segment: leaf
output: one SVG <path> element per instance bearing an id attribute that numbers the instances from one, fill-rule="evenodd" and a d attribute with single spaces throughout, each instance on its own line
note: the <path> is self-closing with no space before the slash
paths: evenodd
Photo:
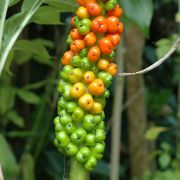
<path id="1" fill-rule="evenodd" d="M 169 153 L 171 149 L 171 145 L 165 142 L 164 141 L 161 145 L 161 147 L 165 152 Z"/>
<path id="2" fill-rule="evenodd" d="M 22 50 L 31 52 L 31 53 L 36 55 L 38 56 L 47 57 L 45 58 L 50 58 L 50 57 L 47 51 L 43 45 L 43 43 L 42 45 L 39 41 L 33 40 L 29 41 L 31 40 L 18 40 L 15 44 L 15 50 Z"/>
<path id="3" fill-rule="evenodd" d="M 13 107 L 15 99 L 15 93 L 14 89 L 10 86 L 5 86 L 5 85 L 1 87 L 0 88 L 0 114 L 3 115 Z"/>
<path id="4" fill-rule="evenodd" d="M 34 135 L 36 134 L 31 131 L 9 131 L 11 132 L 7 132 L 5 135 L 12 138 L 22 138 L 32 136 L 36 136 Z"/>
<path id="5" fill-rule="evenodd" d="M 67 1 L 61 0 L 45 0 L 45 4 L 46 3 L 52 7 L 54 7 L 61 11 L 62 12 L 75 12 L 77 5 L 76 1 L 74 0 L 67 0 L 69 1 L 65 0 Z"/>
<path id="6" fill-rule="evenodd" d="M 171 48 L 173 44 L 176 40 L 178 36 L 177 34 L 172 34 L 171 36 L 167 38 L 163 38 L 156 42 L 157 50 L 156 48 L 156 52 L 159 59 L 160 58 L 166 54 Z M 180 52 L 180 47 L 177 47 L 177 50 L 175 51 Z"/>
<path id="7" fill-rule="evenodd" d="M 14 57 L 14 52 L 15 51 L 11 50 L 7 58 L 3 71 L 4 71 L 10 75 L 12 75 L 11 71 L 10 70 L 10 66 L 12 61 Z"/>
<path id="8" fill-rule="evenodd" d="M 46 86 L 47 80 L 43 80 L 43 81 L 36 82 L 31 84 L 29 84 L 23 87 L 24 89 L 28 90 L 37 89 L 43 87 L 45 84 Z"/>
<path id="9" fill-rule="evenodd" d="M 6 52 L 5 51 L 5 50 L 9 44 L 9 43 L 12 39 L 13 44 L 14 44 L 15 40 L 11 38 L 13 38 L 13 37 L 17 32 L 18 28 L 20 32 L 19 26 L 22 21 L 23 21 L 25 16 L 26 16 L 27 12 L 21 12 L 19 13 L 18 13 L 12 16 L 8 19 L 6 21 L 5 26 L 5 30 L 3 44 L 3 48 L 2 53 Z M 6 55 L 8 55 L 7 52 Z M 16 38 L 15 36 L 14 38 Z"/>
<path id="10" fill-rule="evenodd" d="M 22 0 L 10 0 L 9 7 L 10 7 L 16 4 Z"/>
<path id="11" fill-rule="evenodd" d="M 3 31 L 7 33 L 4 33 L 3 44 L 2 50 L 0 54 L 0 76 L 1 74 L 3 69 L 9 53 L 18 37 L 24 28 L 29 22 L 31 18 L 41 5 L 42 4 L 44 0 L 24 0 L 23 3 L 22 7 L 22 11 L 19 13 L 14 15 L 7 20 L 5 26 L 5 31 Z"/>
<path id="12" fill-rule="evenodd" d="M 4 136 L 0 133 L 0 163 L 2 166 L 3 171 L 4 173 L 5 179 L 17 179 L 14 177 L 18 174 L 19 170 L 19 167 L 17 163 L 14 155 L 9 145 Z"/>
<path id="13" fill-rule="evenodd" d="M 0 53 L 1 51 L 1 46 L 2 40 L 4 29 L 5 20 L 8 7 L 9 1 L 10 0 L 1 0 L 0 3 Z"/>
<path id="14" fill-rule="evenodd" d="M 150 141 L 155 140 L 158 138 L 159 134 L 165 131 L 167 131 L 167 128 L 163 127 L 155 127 L 157 126 L 153 127 L 146 131 L 148 132 L 145 133 L 145 138 L 148 140 L 152 140 Z"/>
<path id="15" fill-rule="evenodd" d="M 35 180 L 34 167 L 35 163 L 33 157 L 29 154 L 25 154 L 22 156 L 21 163 L 23 178 L 23 180 Z"/>
<path id="16" fill-rule="evenodd" d="M 163 154 L 159 156 L 158 160 L 159 164 L 161 167 L 162 168 L 166 168 L 170 165 L 171 159 L 170 155 L 167 153 L 163 153 Z"/>
<path id="17" fill-rule="evenodd" d="M 45 1 L 43 0 L 24 0 L 21 8 L 21 11 L 27 11 L 25 10 L 29 11 L 30 9 L 35 10 L 36 9 L 37 10 L 36 6 L 37 7 L 41 7 L 39 6 Z"/>
<path id="18" fill-rule="evenodd" d="M 24 123 L 24 119 L 18 114 L 16 113 L 18 112 L 13 111 L 9 111 L 6 115 L 9 120 L 19 127 L 23 128 L 25 124 Z"/>
<path id="19" fill-rule="evenodd" d="M 23 89 L 17 89 L 17 94 L 19 97 L 20 98 L 25 102 L 31 104 L 38 104 L 40 102 L 40 98 L 34 93 L 30 91 Z"/>
<path id="20" fill-rule="evenodd" d="M 104 175 L 102 176 L 107 176 L 108 177 L 110 172 L 110 168 L 109 164 L 102 160 L 100 161 L 98 161 L 98 163 L 94 171 L 92 172 L 99 174 Z"/>
<path id="21" fill-rule="evenodd" d="M 40 7 L 36 13 L 34 15 L 31 20 L 33 22 L 38 23 L 36 24 L 52 25 L 63 24 L 60 21 L 60 11 L 56 8 L 47 6 L 44 6 Z"/>
<path id="22" fill-rule="evenodd" d="M 50 65 L 50 67 L 53 63 L 53 62 L 49 60 L 51 60 L 51 56 L 49 55 L 47 50 L 46 50 L 45 46 L 47 46 L 48 41 L 44 41 L 39 39 L 35 39 L 33 40 L 18 40 L 15 44 L 13 48 L 15 50 L 16 56 L 16 61 L 18 64 L 22 64 L 26 62 L 32 58 L 37 61 L 43 64 Z M 49 43 L 48 45 L 50 45 L 50 40 Z"/>
<path id="23" fill-rule="evenodd" d="M 38 38 L 34 40 L 35 42 L 40 44 L 44 46 L 49 48 L 53 48 L 54 47 L 54 43 L 51 41 L 46 39 Z"/>
<path id="24" fill-rule="evenodd" d="M 149 34 L 149 28 L 151 21 L 153 13 L 153 5 L 152 0 L 119 0 L 121 6 L 123 7 L 125 14 L 126 17 L 135 23 L 140 27 L 142 31 L 145 34 L 146 38 Z"/>

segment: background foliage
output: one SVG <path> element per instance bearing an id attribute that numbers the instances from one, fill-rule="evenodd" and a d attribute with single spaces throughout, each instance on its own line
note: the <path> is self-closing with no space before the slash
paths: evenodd
<path id="1" fill-rule="evenodd" d="M 70 20 L 76 7 L 75 0 L 70 0 L 66 1 L 60 0 L 10 0 L 10 1 L 0 1 L 0 22 L 2 22 L 3 16 L 7 8 L 5 3 L 9 2 L 9 6 L 4 28 L 0 54 L 0 70 L 4 68 L 0 80 L 0 162 L 2 166 L 5 178 L 6 180 L 17 179 L 22 179 L 27 180 L 40 179 L 47 180 L 51 179 L 60 180 L 68 176 L 69 160 L 57 151 L 53 144 L 54 133 L 52 120 L 56 111 L 56 104 L 58 96 L 56 90 L 56 84 L 59 78 L 58 72 L 61 68 L 59 65 L 60 58 L 66 48 L 65 43 L 66 37 L 70 29 Z M 180 116 L 180 100 L 178 100 L 178 91 L 180 93 L 180 80 L 179 76 L 180 68 L 179 48 L 176 53 L 171 57 L 167 63 L 145 76 L 145 83 L 146 113 L 148 124 L 147 130 L 144 136 L 153 147 L 148 155 L 149 167 L 142 178 L 144 180 L 157 180 L 166 179 L 176 180 L 180 179 L 180 174 L 178 170 L 180 167 L 180 144 L 179 140 Z M 156 0 L 125 0 L 127 1 L 120 0 L 119 3 L 124 9 L 125 13 L 122 19 L 125 24 L 125 33 L 132 26 L 137 26 L 147 39 L 145 44 L 143 58 L 143 67 L 147 66 L 153 63 L 164 54 L 168 51 L 179 31 L 177 1 L 173 0 L 160 1 Z M 125 180 L 134 178 L 139 179 L 139 177 L 130 177 L 131 168 L 129 163 L 130 159 L 128 150 L 129 146 L 128 141 L 128 127 L 126 111 L 128 107 L 124 107 L 123 115 L 121 151 L 119 152 L 121 155 L 120 178 Z M 92 175 L 93 179 L 109 179 L 110 169 L 110 153 L 111 149 L 110 142 L 112 133 L 108 130 L 106 151 L 103 160 L 99 162 L 98 166 Z M 107 103 L 106 114 L 106 118 L 107 126 L 112 114 L 111 103 L 114 98 L 114 84 L 111 88 L 111 96 Z M 137 61 L 136 56 L 131 58 L 124 61 Z M 124 105 L 130 99 L 124 98 Z M 0 39 L 3 34 L 0 30 Z"/>

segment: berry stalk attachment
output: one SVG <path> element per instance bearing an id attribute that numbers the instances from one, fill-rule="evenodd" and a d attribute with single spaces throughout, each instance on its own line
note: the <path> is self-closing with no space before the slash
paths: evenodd
<path id="1" fill-rule="evenodd" d="M 78 171 L 83 174 L 88 180 L 87 172 L 92 171 L 96 166 L 98 160 L 102 158 L 105 147 L 105 141 L 106 137 L 104 120 L 105 116 L 103 110 L 106 104 L 106 100 L 109 96 L 109 92 L 108 88 L 111 84 L 113 76 L 115 76 L 118 71 L 117 65 L 113 62 L 116 52 L 116 48 L 120 41 L 123 30 L 123 25 L 119 19 L 123 12 L 116 0 L 77 0 L 79 6 L 76 12 L 76 16 L 71 19 L 72 28 L 66 42 L 69 50 L 65 52 L 61 60 L 61 62 L 64 66 L 60 74 L 61 79 L 60 80 L 57 88 L 61 96 L 58 101 L 58 115 L 54 120 L 56 138 L 55 138 L 54 143 L 58 150 L 68 156 L 72 157 L 71 179 L 73 179 L 73 172 Z"/>

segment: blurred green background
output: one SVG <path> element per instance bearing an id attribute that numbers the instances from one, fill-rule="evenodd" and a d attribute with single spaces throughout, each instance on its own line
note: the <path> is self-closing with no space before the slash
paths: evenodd
<path id="1" fill-rule="evenodd" d="M 42 5 L 31 18 L 31 23 L 26 26 L 10 52 L 2 74 L 0 78 L 0 161 L 5 179 L 10 180 L 32 180 L 36 179 L 49 180 L 59 180 L 68 179 L 70 160 L 62 154 L 57 151 L 53 144 L 54 136 L 53 118 L 56 113 L 56 105 L 58 97 L 56 86 L 59 79 L 60 63 L 61 56 L 66 49 L 65 41 L 71 28 L 70 20 L 77 5 L 74 0 L 46 0 L 46 4 Z M 116 77 L 110 89 L 111 95 L 107 101 L 107 105 L 105 109 L 106 117 L 106 127 L 107 133 L 106 148 L 103 160 L 99 161 L 96 169 L 91 175 L 91 179 L 96 180 L 105 180 L 109 179 L 114 180 L 180 180 L 180 55 L 180 48 L 178 48 L 175 54 L 165 63 L 156 69 L 143 76 L 122 78 Z M 124 10 L 124 14 L 121 19 L 125 26 L 125 31 L 120 45 L 118 49 L 116 61 L 121 72 L 133 72 L 146 67 L 154 63 L 168 51 L 177 37 L 180 29 L 180 2 L 176 0 L 120 0 L 119 3 Z M 11 0 L 12 3 L 8 10 L 7 18 L 13 16 L 20 11 L 23 0 Z M 120 158 L 118 166 L 111 160 Z M 11 26 L 15 26 L 19 23 L 14 20 Z M 115 173 L 119 169 L 118 178 Z"/>

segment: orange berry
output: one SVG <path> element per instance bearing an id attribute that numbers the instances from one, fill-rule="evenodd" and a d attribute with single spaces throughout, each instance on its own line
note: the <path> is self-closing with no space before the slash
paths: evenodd
<path id="1" fill-rule="evenodd" d="M 114 16 L 111 16 L 107 18 L 107 31 L 110 33 L 116 33 L 118 29 L 119 23 L 120 23 L 118 18 Z"/>
<path id="2" fill-rule="evenodd" d="M 79 82 L 77 83 L 75 83 L 72 87 L 70 93 L 71 97 L 76 98 L 78 98 L 82 96 L 85 92 L 85 85 L 83 83 Z"/>
<path id="3" fill-rule="evenodd" d="M 98 46 L 93 46 L 93 48 L 92 46 L 88 52 L 88 59 L 92 62 L 94 62 L 98 60 L 101 54 L 100 50 Z"/>
<path id="4" fill-rule="evenodd" d="M 68 51 L 66 52 L 65 52 L 61 60 L 61 63 L 64 65 L 66 65 L 70 64 L 71 59 L 73 58 L 74 54 L 72 51 Z"/>
<path id="5" fill-rule="evenodd" d="M 115 76 L 117 74 L 118 68 L 116 64 L 114 63 L 110 63 L 108 68 L 107 71 L 108 72 L 113 76 Z"/>
<path id="6" fill-rule="evenodd" d="M 108 11 L 108 16 L 114 16 L 118 18 L 123 14 L 123 10 L 119 5 L 115 5 L 117 6 L 113 9 L 114 10 Z"/>
<path id="7" fill-rule="evenodd" d="M 115 33 L 117 34 L 109 34 L 105 37 L 108 37 L 111 41 L 113 46 L 116 47 L 119 43 L 121 38 L 119 34 Z"/>
<path id="8" fill-rule="evenodd" d="M 98 33 L 102 33 L 102 34 L 106 32 L 107 30 L 107 25 L 106 18 L 102 16 L 99 16 L 97 17 L 93 20 L 91 24 L 91 28 L 94 32 Z"/>
<path id="9" fill-rule="evenodd" d="M 75 21 L 75 16 L 71 18 L 71 25 L 74 27 L 75 26 L 74 19 Z"/>
<path id="10" fill-rule="evenodd" d="M 76 40 L 72 42 L 70 46 L 70 48 L 74 53 L 78 53 L 79 52 L 83 49 L 85 48 L 85 44 L 83 40 Z"/>
<path id="11" fill-rule="evenodd" d="M 100 6 L 98 3 L 94 2 L 88 2 L 86 6 L 88 11 L 90 15 L 95 16 L 97 16 L 101 14 L 102 10 L 101 4 Z"/>
<path id="12" fill-rule="evenodd" d="M 96 0 L 76 0 L 76 2 L 85 7 L 86 7 L 86 6 L 89 1 L 94 2 L 96 2 Z"/>
<path id="13" fill-rule="evenodd" d="M 84 95 L 80 97 L 78 101 L 81 108 L 87 111 L 89 111 L 93 108 L 94 102 L 93 98 L 92 97 L 89 93 L 88 93 L 84 94 Z"/>
<path id="14" fill-rule="evenodd" d="M 85 37 L 84 40 L 84 41 L 87 47 L 88 46 L 92 46 L 96 43 L 97 39 L 96 34 L 93 32 L 88 33 Z"/>
<path id="15" fill-rule="evenodd" d="M 86 6 L 86 1 L 84 0 L 76 0 L 76 2 L 83 6 Z"/>
<path id="16" fill-rule="evenodd" d="M 89 92 L 93 95 L 99 96 L 103 94 L 105 91 L 104 82 L 100 79 L 96 79 L 90 83 L 88 87 Z"/>
<path id="17" fill-rule="evenodd" d="M 75 29 L 72 29 L 70 33 L 70 37 L 74 40 L 77 40 L 82 38 L 81 34 L 80 33 L 77 28 L 73 28 Z"/>
<path id="18" fill-rule="evenodd" d="M 87 84 L 91 83 L 95 78 L 95 76 L 93 72 L 92 71 L 88 71 L 84 73 L 83 77 L 83 81 Z"/>
<path id="19" fill-rule="evenodd" d="M 99 43 L 99 47 L 102 53 L 107 55 L 111 53 L 113 49 L 113 47 L 112 43 L 110 39 L 106 37 L 105 37 L 101 39 L 100 39 Z"/>
<path id="20" fill-rule="evenodd" d="M 124 28 L 123 24 L 120 22 L 119 22 L 117 30 L 117 33 L 121 36 L 123 32 Z"/>
<path id="21" fill-rule="evenodd" d="M 97 64 L 98 69 L 103 70 L 107 70 L 107 69 L 109 66 L 109 61 L 105 59 L 100 59 Z"/>

